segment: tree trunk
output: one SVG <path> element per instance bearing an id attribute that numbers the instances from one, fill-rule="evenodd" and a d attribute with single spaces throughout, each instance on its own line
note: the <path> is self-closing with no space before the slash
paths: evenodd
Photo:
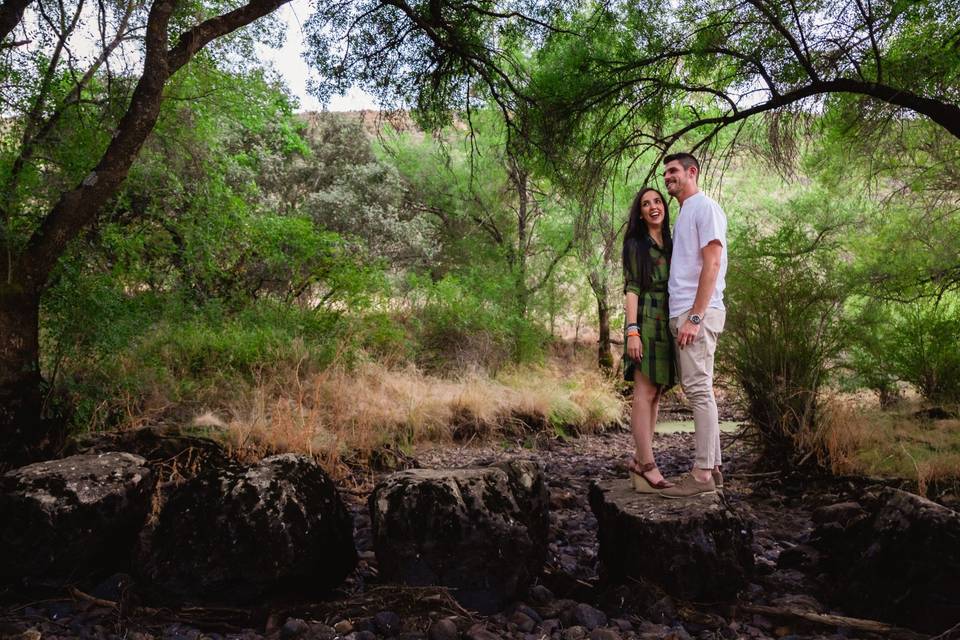
<path id="1" fill-rule="evenodd" d="M 47 386 L 41 376 L 39 364 L 39 317 L 40 295 L 34 289 L 15 284 L 0 284 L 0 471 L 55 455 L 62 443 L 64 431 L 62 422 L 43 415 L 43 407 Z"/>
<path id="2" fill-rule="evenodd" d="M 613 368 L 613 362 L 610 338 L 610 311 L 606 283 L 602 275 L 594 271 L 589 274 L 588 279 L 597 300 L 598 318 L 598 365 L 602 371 L 610 372 Z"/>

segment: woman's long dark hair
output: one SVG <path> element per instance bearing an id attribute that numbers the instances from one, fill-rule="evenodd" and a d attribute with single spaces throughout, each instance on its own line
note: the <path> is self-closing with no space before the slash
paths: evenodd
<path id="1" fill-rule="evenodd" d="M 663 222 L 661 227 L 663 250 L 668 256 L 672 251 L 672 238 L 670 228 L 670 219 L 668 202 L 659 190 L 651 187 L 644 187 L 639 191 L 634 199 L 630 210 L 627 228 L 624 237 L 622 253 L 623 270 L 625 274 L 629 273 L 631 263 L 635 258 L 639 267 L 640 288 L 644 290 L 650 289 L 653 267 L 653 263 L 650 250 L 652 242 L 647 225 L 641 213 L 641 201 L 646 193 L 652 191 L 656 193 L 663 202 L 664 210 Z"/>

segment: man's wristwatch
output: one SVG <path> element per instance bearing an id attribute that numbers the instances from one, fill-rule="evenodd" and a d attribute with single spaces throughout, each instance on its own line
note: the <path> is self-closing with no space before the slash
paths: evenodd
<path id="1" fill-rule="evenodd" d="M 702 320 L 702 315 L 693 313 L 688 316 L 690 322 L 695 325 L 699 325 Z"/>

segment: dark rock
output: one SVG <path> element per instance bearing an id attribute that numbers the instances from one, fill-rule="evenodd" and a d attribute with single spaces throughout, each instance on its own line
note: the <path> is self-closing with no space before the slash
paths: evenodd
<path id="1" fill-rule="evenodd" d="M 65 450 L 67 454 L 91 454 L 117 451 L 130 453 L 141 456 L 156 470 L 156 466 L 162 466 L 167 471 L 158 473 L 165 479 L 172 478 L 184 479 L 193 477 L 206 467 L 222 467 L 230 461 L 221 444 L 212 439 L 198 435 L 178 426 L 151 426 L 120 431 L 85 434 L 67 443 Z"/>
<path id="2" fill-rule="evenodd" d="M 342 620 L 334 624 L 334 629 L 338 634 L 343 635 L 347 635 L 353 631 L 353 623 L 348 620 Z"/>
<path id="3" fill-rule="evenodd" d="M 883 620 L 913 629 L 935 633 L 960 622 L 960 580 L 960 514 L 926 499 L 897 489 L 887 488 L 862 502 L 867 515 L 847 519 L 846 527 L 827 520 L 813 532 L 812 543 L 824 556 L 823 566 L 832 579 L 829 584 L 835 596 L 856 615 Z"/>
<path id="4" fill-rule="evenodd" d="M 233 466 L 212 469 L 172 490 L 155 521 L 143 533 L 138 554 L 138 569 L 142 575 L 172 594 L 210 601 L 246 600 L 284 589 L 317 592 L 337 586 L 357 563 L 352 534 L 352 521 L 332 481 L 312 459 L 294 454 L 275 455 L 248 467 Z"/>
<path id="5" fill-rule="evenodd" d="M 565 640 L 582 640 L 587 637 L 588 631 L 583 626 L 575 625 L 577 626 L 572 626 L 564 630 L 561 637 Z"/>
<path id="6" fill-rule="evenodd" d="M 530 618 L 537 623 L 541 623 L 543 619 L 537 611 L 523 603 L 519 603 L 514 606 L 514 611 L 522 613 Z"/>
<path id="7" fill-rule="evenodd" d="M 608 620 L 605 613 L 585 603 L 579 603 L 573 609 L 573 618 L 576 623 L 590 630 L 606 625 Z"/>
<path id="8" fill-rule="evenodd" d="M 401 620 L 398 614 L 390 611 L 384 611 L 376 613 L 373 620 L 377 631 L 387 636 L 394 635 L 399 632 L 401 624 Z"/>
<path id="9" fill-rule="evenodd" d="M 137 534 L 144 522 L 149 509 L 154 477 L 143 458 L 132 454 L 115 452 L 100 454 L 79 455 L 33 464 L 9 471 L 0 478 L 0 578 L 43 577 L 67 578 L 90 573 L 104 575 L 127 567 Z"/>
<path id="10" fill-rule="evenodd" d="M 749 522 L 738 516 L 720 495 L 712 494 L 679 500 L 666 500 L 655 494 L 637 494 L 628 480 L 616 479 L 594 483 L 590 489 L 590 505 L 597 518 L 600 559 L 607 576 L 615 581 L 633 577 L 649 579 L 673 595 L 690 600 L 732 600 L 747 581 L 753 569 L 752 530 Z"/>
<path id="11" fill-rule="evenodd" d="M 797 569 L 814 567 L 818 565 L 820 558 L 819 552 L 810 545 L 801 544 L 784 549 L 778 556 L 776 566 L 781 569 Z"/>
<path id="12" fill-rule="evenodd" d="M 376 487 L 369 500 L 375 551 L 381 580 L 412 585 L 439 585 L 453 588 L 453 595 L 465 606 L 487 614 L 496 611 L 523 592 L 542 568 L 547 550 L 547 493 L 540 468 L 533 462 L 516 460 L 491 467 L 448 470 L 410 470 L 391 475 Z"/>
<path id="13" fill-rule="evenodd" d="M 280 640 L 292 640 L 301 637 L 310 631 L 310 627 L 304 620 L 296 618 L 289 618 L 280 629 Z"/>
<path id="14" fill-rule="evenodd" d="M 459 632 L 455 623 L 448 618 L 443 618 L 432 623 L 429 629 L 428 634 L 429 640 L 457 640 L 459 637 Z"/>
<path id="15" fill-rule="evenodd" d="M 542 585 L 533 585 L 528 591 L 528 595 L 529 601 L 536 605 L 543 605 L 553 600 L 555 595 L 546 587 Z"/>
<path id="16" fill-rule="evenodd" d="M 468 640 L 499 640 L 502 637 L 486 629 L 482 623 L 476 623 L 467 630 L 464 637 Z"/>
<path id="17" fill-rule="evenodd" d="M 612 629 L 603 628 L 601 629 L 594 629 L 589 636 L 590 640 L 621 640 L 621 635 L 616 631 Z"/>
<path id="18" fill-rule="evenodd" d="M 509 618 L 509 622 L 515 625 L 518 630 L 526 633 L 530 632 L 535 628 L 536 624 L 534 620 L 524 613 L 516 610 Z"/>
<path id="19" fill-rule="evenodd" d="M 817 524 L 836 523 L 844 527 L 859 519 L 866 517 L 867 512 L 859 502 L 849 501 L 820 507 L 813 511 L 811 515 L 812 521 Z"/>

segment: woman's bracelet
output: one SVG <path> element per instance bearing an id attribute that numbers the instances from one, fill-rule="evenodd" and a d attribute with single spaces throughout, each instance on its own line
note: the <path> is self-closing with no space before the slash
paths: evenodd
<path id="1" fill-rule="evenodd" d="M 627 337 L 640 337 L 640 333 L 637 331 L 628 331 L 627 333 Z"/>
<path id="2" fill-rule="evenodd" d="M 635 329 L 639 330 L 639 324 L 637 323 L 630 323 L 626 325 L 626 329 L 628 330 L 631 328 L 637 328 Z"/>

